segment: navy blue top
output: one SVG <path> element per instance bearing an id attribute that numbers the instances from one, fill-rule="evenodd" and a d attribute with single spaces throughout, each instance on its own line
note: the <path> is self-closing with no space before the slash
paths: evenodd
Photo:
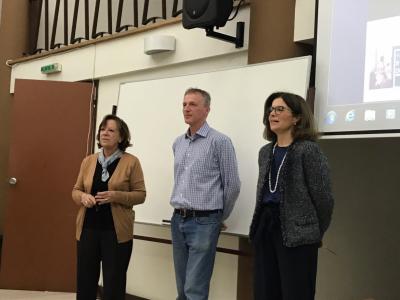
<path id="1" fill-rule="evenodd" d="M 275 183 L 277 179 L 277 173 L 280 165 L 286 153 L 287 153 L 288 147 L 282 147 L 276 146 L 275 149 L 273 157 L 270 165 L 271 169 L 271 184 L 272 190 L 275 186 Z M 281 193 L 279 190 L 279 183 L 278 181 L 278 186 L 275 192 L 271 193 L 269 189 L 269 170 L 266 175 L 265 182 L 264 192 L 263 197 L 263 203 L 273 202 L 274 203 L 279 203 L 281 198 Z M 282 176 L 282 173 L 279 175 Z"/>

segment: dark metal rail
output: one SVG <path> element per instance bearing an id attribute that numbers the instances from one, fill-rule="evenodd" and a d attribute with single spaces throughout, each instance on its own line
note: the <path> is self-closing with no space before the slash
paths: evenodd
<path id="1" fill-rule="evenodd" d="M 182 6 L 182 0 L 174 0 L 171 11 L 167 13 L 167 0 L 153 2 L 160 6 L 161 16 L 148 16 L 149 10 L 150 0 L 129 0 L 133 5 L 125 5 L 125 0 L 118 0 L 118 6 L 117 17 L 113 21 L 112 4 L 113 0 L 107 0 L 107 25 L 107 31 L 97 31 L 101 1 L 106 1 L 106 0 L 97 0 L 93 10 L 89 5 L 89 0 L 84 0 L 84 5 L 82 8 L 80 0 L 74 0 L 74 7 L 71 17 L 68 13 L 68 0 L 63 0 L 64 13 L 62 14 L 63 22 L 59 22 L 60 16 L 59 12 L 60 10 L 61 0 L 56 0 L 54 8 L 54 15 L 50 38 L 49 33 L 49 0 L 30 0 L 30 27 L 29 50 L 23 55 L 30 55 L 44 51 L 48 51 L 65 46 L 79 43 L 83 40 L 90 40 L 106 34 L 111 35 L 133 27 L 145 26 L 150 23 L 154 23 L 158 21 L 176 17 L 182 13 L 182 9 L 178 8 Z M 85 36 L 76 37 L 78 19 L 79 11 L 84 8 L 84 24 Z M 121 24 L 123 12 L 133 9 L 133 17 L 128 24 Z M 62 42 L 56 42 L 57 29 L 61 24 L 64 26 Z M 38 48 L 38 39 L 40 30 L 44 30 L 44 48 Z M 142 2 L 142 19 L 139 23 L 139 6 Z M 40 21 L 44 16 L 44 28 L 40 28 Z M 69 33 L 69 25 L 68 20 L 72 18 L 71 30 Z M 89 16 L 93 16 L 90 35 L 90 23 Z"/>

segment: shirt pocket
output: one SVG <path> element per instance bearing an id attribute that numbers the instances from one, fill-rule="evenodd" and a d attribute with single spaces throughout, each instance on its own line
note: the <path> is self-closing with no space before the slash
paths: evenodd
<path id="1" fill-rule="evenodd" d="M 195 169 L 200 170 L 215 171 L 219 171 L 219 162 L 217 157 L 211 153 L 204 153 L 192 162 L 195 166 Z"/>

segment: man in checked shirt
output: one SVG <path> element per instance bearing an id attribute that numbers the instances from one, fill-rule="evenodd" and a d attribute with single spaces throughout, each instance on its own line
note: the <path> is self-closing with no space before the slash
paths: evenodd
<path id="1" fill-rule="evenodd" d="M 171 224 L 175 272 L 178 295 L 177 300 L 199 300 L 208 299 L 210 281 L 212 274 L 218 239 L 221 230 L 226 228 L 223 222 L 227 219 L 233 208 L 240 191 L 240 182 L 234 148 L 231 141 L 228 137 L 212 128 L 207 124 L 206 119 L 210 110 L 210 96 L 208 92 L 195 88 L 190 88 L 184 93 L 183 106 L 183 114 L 185 123 L 189 125 L 188 130 L 176 139 L 173 145 L 174 159 L 174 186 L 170 202 L 174 209 Z"/>

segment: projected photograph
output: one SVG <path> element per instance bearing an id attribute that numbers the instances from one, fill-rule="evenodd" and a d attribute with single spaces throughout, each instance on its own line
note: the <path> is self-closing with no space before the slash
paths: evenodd
<path id="1" fill-rule="evenodd" d="M 380 54 L 380 49 L 375 49 L 375 58 L 376 62 L 373 68 L 369 74 L 369 89 L 393 88 L 393 75 L 392 60 L 392 56 Z"/>
<path id="2" fill-rule="evenodd" d="M 400 36 L 397 29 L 400 28 L 400 16 L 394 17 L 371 21 L 367 23 L 365 58 L 364 85 L 364 93 L 363 102 L 393 101 L 400 100 Z"/>
<path id="3" fill-rule="evenodd" d="M 400 46 L 396 47 L 395 47 L 393 51 L 393 82 L 395 87 L 400 87 Z"/>
<path id="4" fill-rule="evenodd" d="M 327 0 L 319 2 L 318 28 L 317 41 L 315 83 L 316 88 L 315 97 L 315 112 L 318 119 L 318 127 L 321 132 L 332 135 L 386 133 L 394 131 L 400 134 L 400 0 Z"/>

